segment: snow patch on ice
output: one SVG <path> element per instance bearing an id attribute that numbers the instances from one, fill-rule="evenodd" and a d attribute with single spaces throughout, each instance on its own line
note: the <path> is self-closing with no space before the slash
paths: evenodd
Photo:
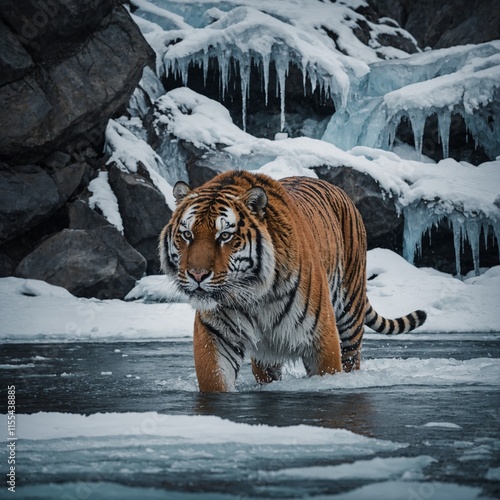
<path id="1" fill-rule="evenodd" d="M 267 473 L 263 473 L 263 477 L 284 476 L 288 476 L 295 479 L 304 479 L 334 481 L 350 479 L 357 479 L 361 477 L 365 480 L 398 479 L 412 479 L 414 480 L 423 478 L 423 469 L 437 460 L 429 456 L 424 455 L 415 457 L 393 457 L 385 458 L 377 457 L 370 460 L 359 460 L 352 463 L 346 463 L 338 465 L 303 467 L 296 467 L 274 471 Z"/>
<path id="2" fill-rule="evenodd" d="M 99 438 L 102 444 L 102 438 L 117 436 L 153 436 L 165 444 L 186 444 L 190 442 L 205 444 L 239 443 L 253 446 L 266 445 L 299 446 L 334 446 L 339 454 L 355 455 L 359 453 L 371 454 L 383 450 L 392 451 L 408 445 L 363 436 L 344 429 L 333 429 L 304 425 L 277 427 L 262 424 L 254 425 L 234 422 L 214 416 L 171 415 L 154 412 L 134 413 L 103 413 L 86 415 L 44 412 L 33 414 L 17 414 L 17 420 L 20 431 L 18 436 L 24 440 L 46 440 L 76 438 Z"/>
<path id="3" fill-rule="evenodd" d="M 462 427 L 456 424 L 449 422 L 429 422 L 425 424 L 424 423 L 423 427 L 434 427 L 451 429 L 458 430 L 462 429 Z"/>
<path id="4" fill-rule="evenodd" d="M 336 500 L 357 500 L 367 498 L 371 500 L 400 500 L 404 498 L 430 498 L 434 496 L 440 500 L 471 500 L 482 497 L 482 492 L 481 488 L 465 486 L 454 484 L 438 482 L 389 481 L 371 484 L 352 490 L 351 492 L 325 497 L 319 496 L 314 498 L 321 500 L 328 498 Z"/>

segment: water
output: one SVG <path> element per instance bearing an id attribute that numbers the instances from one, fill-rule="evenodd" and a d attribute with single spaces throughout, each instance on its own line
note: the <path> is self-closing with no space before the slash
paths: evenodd
<path id="1" fill-rule="evenodd" d="M 500 334 L 471 334 L 423 335 L 412 334 L 391 338 L 375 335 L 365 337 L 362 369 L 359 373 L 306 379 L 301 367 L 288 366 L 283 381 L 261 388 L 254 383 L 248 362 L 242 369 L 238 393 L 207 395 L 197 393 L 190 339 L 162 342 L 71 343 L 57 344 L 10 344 L 0 354 L 1 401 L 6 401 L 6 386 L 16 384 L 17 414 L 52 412 L 86 414 L 152 411 L 171 416 L 198 416 L 193 425 L 207 425 L 209 415 L 239 423 L 274 427 L 253 428 L 255 443 L 224 441 L 224 421 L 206 429 L 216 437 L 216 444 L 185 438 L 125 435 L 42 440 L 22 440 L 22 428 L 19 432 L 17 489 L 18 498 L 298 498 L 343 495 L 347 498 L 377 498 L 377 491 L 381 498 L 418 498 L 475 498 L 479 492 L 496 499 L 500 494 L 497 469 L 500 465 L 500 398 L 497 390 L 500 371 Z M 297 428 L 298 442 L 270 444 L 258 435 L 295 425 L 346 430 L 356 434 L 347 443 L 331 445 L 325 433 L 325 444 L 311 444 L 306 440 L 311 428 Z M 360 436 L 368 440 L 360 444 L 355 440 Z M 2 467 L 7 457 L 0 456 Z"/>

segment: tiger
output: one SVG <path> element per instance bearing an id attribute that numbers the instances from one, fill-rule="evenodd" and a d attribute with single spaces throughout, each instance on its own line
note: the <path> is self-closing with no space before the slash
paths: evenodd
<path id="1" fill-rule="evenodd" d="M 199 391 L 204 392 L 224 392 L 236 390 L 236 380 L 246 354 L 250 355 L 252 371 L 257 383 L 264 384 L 281 379 L 283 363 L 302 361 L 308 376 L 348 372 L 360 368 L 362 339 L 365 325 L 380 333 L 389 334 L 406 333 L 422 325 L 426 319 L 426 312 L 418 310 L 396 319 L 387 319 L 376 312 L 366 296 L 366 232 L 361 216 L 353 202 L 342 189 L 319 179 L 298 176 L 275 180 L 267 175 L 241 170 L 223 172 L 194 190 L 181 180 L 172 188 L 177 207 L 160 235 L 159 250 L 162 270 L 188 298 L 195 311 L 193 342 L 194 361 Z"/>

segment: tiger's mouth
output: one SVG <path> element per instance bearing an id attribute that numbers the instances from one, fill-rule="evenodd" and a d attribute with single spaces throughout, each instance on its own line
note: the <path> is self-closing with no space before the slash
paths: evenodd
<path id="1" fill-rule="evenodd" d="M 200 287 L 196 288 L 197 289 L 184 290 L 184 292 L 187 296 L 191 305 L 197 310 L 207 311 L 215 309 L 220 306 L 219 302 L 216 297 L 215 291 L 208 291 Z"/>

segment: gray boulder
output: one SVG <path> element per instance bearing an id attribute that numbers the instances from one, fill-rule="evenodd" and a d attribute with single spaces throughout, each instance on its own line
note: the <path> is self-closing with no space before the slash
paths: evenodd
<path id="1" fill-rule="evenodd" d="M 166 203 L 164 196 L 153 184 L 145 167 L 139 162 L 137 173 L 122 172 L 114 163 L 109 168 L 109 183 L 117 198 L 120 212 L 123 222 L 125 239 L 147 259 L 147 274 L 158 274 L 160 270 L 160 263 L 158 253 L 158 239 L 161 231 L 171 217 L 172 213 Z"/>
<path id="2" fill-rule="evenodd" d="M 0 87 L 0 131 L 0 149 L 3 159 L 16 164 L 36 162 L 57 149 L 81 149 L 89 145 L 98 145 L 103 139 L 103 130 L 110 116 L 126 103 L 141 78 L 143 66 L 154 64 L 154 54 L 124 7 L 109 0 L 96 3 L 92 1 L 54 0 L 43 2 L 28 0 L 21 2 L 6 0 L 0 4 L 0 32 L 6 32 L 9 55 L 0 55 L 0 66 L 6 69 L 4 85 Z"/>
<path id="3" fill-rule="evenodd" d="M 56 171 L 51 175 L 41 167 L 34 165 L 27 165 L 13 169 L 4 168 L 0 170 L 0 245 L 11 238 L 24 233 L 42 221 L 62 207 L 80 184 L 84 170 L 84 164 L 77 163 L 62 168 Z"/>
<path id="4" fill-rule="evenodd" d="M 91 229 L 66 229 L 50 237 L 46 240 L 20 262 L 15 271 L 15 276 L 43 280 L 51 284 L 64 287 L 76 296 L 87 297 L 97 297 L 101 299 L 123 298 L 143 275 L 146 267 L 146 261 L 138 252 L 131 247 L 119 232 L 111 224 Z"/>

